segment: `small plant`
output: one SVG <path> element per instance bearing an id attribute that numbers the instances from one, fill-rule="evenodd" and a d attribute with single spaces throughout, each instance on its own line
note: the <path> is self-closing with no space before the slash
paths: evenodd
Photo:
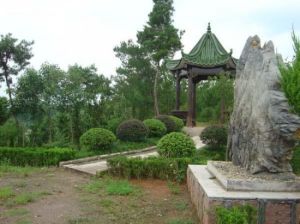
<path id="1" fill-rule="evenodd" d="M 254 207 L 249 205 L 244 205 L 246 206 L 237 206 L 230 208 L 218 207 L 216 208 L 217 224 L 256 224 L 257 222 L 257 211 Z"/>
<path id="2" fill-rule="evenodd" d="M 167 129 L 167 133 L 169 133 L 177 131 L 177 126 L 174 120 L 174 118 L 173 120 L 170 116 L 166 115 L 160 115 L 154 118 L 157 119 L 164 123 Z"/>
<path id="3" fill-rule="evenodd" d="M 221 126 L 214 125 L 205 128 L 200 135 L 200 138 L 203 142 L 204 143 L 213 147 L 217 147 L 222 146 L 227 144 L 227 130 L 225 127 Z"/>
<path id="4" fill-rule="evenodd" d="M 144 141 L 148 135 L 149 133 L 149 131 L 145 124 L 139 120 L 135 119 L 130 119 L 132 120 L 128 120 L 121 123 L 117 129 L 117 136 L 120 140 L 127 141 Z"/>
<path id="5" fill-rule="evenodd" d="M 180 185 L 179 185 L 176 183 L 169 181 L 168 181 L 167 185 L 171 193 L 177 195 L 175 194 L 180 194 L 181 190 L 180 189 Z"/>
<path id="6" fill-rule="evenodd" d="M 116 140 L 116 136 L 110 131 L 105 129 L 99 128 L 92 128 L 83 134 L 80 138 L 80 144 L 84 149 L 89 150 L 104 150 L 109 148 Z"/>
<path id="7" fill-rule="evenodd" d="M 106 186 L 106 192 L 110 195 L 119 195 L 123 196 L 128 195 L 136 191 L 136 188 L 129 183 L 128 181 L 124 180 L 110 180 Z"/>
<path id="8" fill-rule="evenodd" d="M 184 126 L 184 124 L 183 120 L 175 116 L 171 116 L 173 115 L 169 116 L 175 123 L 176 125 L 176 131 L 181 131 Z"/>
<path id="9" fill-rule="evenodd" d="M 160 137 L 167 133 L 167 129 L 164 123 L 159 120 L 155 119 L 147 119 L 142 122 L 147 126 L 147 127 L 149 130 L 149 137 Z"/>
<path id="10" fill-rule="evenodd" d="M 196 149 L 194 144 L 192 140 L 189 137 L 182 133 L 173 132 L 164 136 L 157 144 L 158 152 L 161 156 L 169 158 L 172 157 L 190 157 L 194 155 Z"/>
<path id="11" fill-rule="evenodd" d="M 3 200 L 5 200 L 15 195 L 14 194 L 14 193 L 10 187 L 3 187 L 1 188 L 0 189 L 0 201 Z"/>

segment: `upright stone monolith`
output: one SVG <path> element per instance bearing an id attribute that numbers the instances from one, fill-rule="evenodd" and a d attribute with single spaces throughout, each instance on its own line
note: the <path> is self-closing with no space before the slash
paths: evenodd
<path id="1" fill-rule="evenodd" d="M 260 40 L 258 36 L 248 38 L 238 63 L 235 86 L 235 95 L 234 110 L 231 119 L 228 140 L 229 157 L 234 164 L 245 168 L 252 173 L 267 172 L 275 173 L 292 171 L 289 161 L 291 160 L 293 154 L 292 149 L 294 146 L 294 134 L 300 127 L 300 117 L 290 113 L 290 109 L 285 96 L 280 87 L 280 72 L 278 66 L 278 61 L 271 41 L 261 47 Z"/>

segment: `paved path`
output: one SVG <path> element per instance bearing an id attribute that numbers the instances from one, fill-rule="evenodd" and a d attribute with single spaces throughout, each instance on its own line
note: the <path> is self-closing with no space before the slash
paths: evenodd
<path id="1" fill-rule="evenodd" d="M 96 159 L 97 158 L 93 158 L 89 161 L 85 159 L 83 159 L 87 161 L 77 160 L 71 161 L 71 163 L 61 165 L 62 167 L 76 171 L 84 173 L 91 175 L 96 175 L 97 171 L 98 172 L 104 171 L 108 169 L 106 158 Z M 206 144 L 203 144 L 199 137 L 200 134 L 204 128 L 200 127 L 189 128 L 185 127 L 183 130 L 185 132 L 191 137 L 195 144 L 196 148 L 197 149 L 203 148 L 202 147 Z M 157 156 L 158 154 L 156 150 L 157 149 L 151 149 L 151 150 L 138 153 L 132 154 L 127 155 L 127 157 L 140 157 L 145 158 L 151 156 Z"/>
<path id="2" fill-rule="evenodd" d="M 62 167 L 80 172 L 86 173 L 92 175 L 96 175 L 97 171 L 98 172 L 104 171 L 108 169 L 107 162 L 104 158 L 103 160 L 91 161 L 87 163 L 80 163 L 76 164 L 76 163 L 64 165 L 62 165 Z M 127 157 L 135 158 L 133 157 L 138 157 L 145 158 L 151 156 L 157 156 L 158 154 L 155 149 L 154 151 L 145 152 L 138 154 L 130 155 Z"/>

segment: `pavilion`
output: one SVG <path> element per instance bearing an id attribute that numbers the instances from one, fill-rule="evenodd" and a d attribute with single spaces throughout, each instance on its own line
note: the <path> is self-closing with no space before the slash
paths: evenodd
<path id="1" fill-rule="evenodd" d="M 176 104 L 175 109 L 171 113 L 174 115 L 184 119 L 188 127 L 192 127 L 196 125 L 196 84 L 202 80 L 207 80 L 211 76 L 217 76 L 226 72 L 235 75 L 236 69 L 236 59 L 232 57 L 232 50 L 228 53 L 221 44 L 215 35 L 211 31 L 210 23 L 208 25 L 207 32 L 204 34 L 189 54 L 182 53 L 182 58 L 178 60 L 167 60 L 166 65 L 168 70 L 170 70 L 174 75 L 176 79 Z M 180 110 L 180 81 L 184 78 L 188 79 L 188 110 L 184 111 Z"/>

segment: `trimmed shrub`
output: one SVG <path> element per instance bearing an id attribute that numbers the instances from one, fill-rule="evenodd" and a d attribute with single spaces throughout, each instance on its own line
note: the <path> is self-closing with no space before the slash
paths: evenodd
<path id="1" fill-rule="evenodd" d="M 184 126 L 184 124 L 183 120 L 175 116 L 171 116 L 173 115 L 169 116 L 175 123 L 176 125 L 176 131 L 181 131 Z"/>
<path id="2" fill-rule="evenodd" d="M 167 133 L 173 132 L 177 131 L 177 127 L 175 122 L 174 120 L 169 117 L 171 116 L 165 115 L 160 115 L 154 118 L 158 120 L 159 120 L 164 123 L 167 129 Z"/>
<path id="3" fill-rule="evenodd" d="M 225 127 L 221 126 L 214 125 L 205 128 L 200 135 L 200 140 L 201 138 L 202 142 L 208 145 L 215 147 L 223 146 L 227 144 L 227 130 Z"/>
<path id="4" fill-rule="evenodd" d="M 189 157 L 194 155 L 196 149 L 194 144 L 192 140 L 189 137 L 182 133 L 177 132 L 173 132 L 166 135 L 162 138 L 159 141 L 157 145 L 158 151 L 158 152 L 161 156 L 169 158 L 176 157 Z"/>
<path id="5" fill-rule="evenodd" d="M 116 136 L 110 131 L 106 129 L 100 128 L 92 128 L 85 132 L 80 138 L 80 144 L 84 149 L 91 150 L 95 150 L 108 149 L 116 140 Z"/>
<path id="6" fill-rule="evenodd" d="M 122 157 L 114 157 L 107 160 L 108 161 L 109 173 L 116 176 L 130 178 L 152 178 L 166 180 L 176 181 L 181 182 L 185 181 L 186 177 L 186 171 L 189 164 L 201 164 L 200 162 L 196 161 L 192 158 L 174 158 L 154 157 L 150 157 L 142 159 L 140 158 L 129 158 L 124 156 Z"/>
<path id="7" fill-rule="evenodd" d="M 149 130 L 149 137 L 160 137 L 167 133 L 167 129 L 164 123 L 159 120 L 155 119 L 147 119 L 143 121 L 143 122 Z"/>
<path id="8" fill-rule="evenodd" d="M 132 120 L 128 120 L 121 123 L 117 129 L 117 136 L 120 140 L 127 141 L 143 141 L 148 136 L 149 132 L 148 128 L 146 127 L 144 123 L 139 120 L 135 119 L 130 119 Z"/>
<path id="9" fill-rule="evenodd" d="M 68 148 L 53 148 L 49 149 L 41 148 L 20 148 L 4 147 L 0 147 L 0 162 L 9 162 L 9 164 L 17 166 L 43 166 L 58 165 L 60 161 L 66 161 L 74 158 L 75 154 L 75 151 Z"/>
<path id="10" fill-rule="evenodd" d="M 118 127 L 124 120 L 123 118 L 114 118 L 110 120 L 109 119 L 106 126 L 108 130 L 109 130 L 115 134 L 116 134 L 116 131 Z"/>

